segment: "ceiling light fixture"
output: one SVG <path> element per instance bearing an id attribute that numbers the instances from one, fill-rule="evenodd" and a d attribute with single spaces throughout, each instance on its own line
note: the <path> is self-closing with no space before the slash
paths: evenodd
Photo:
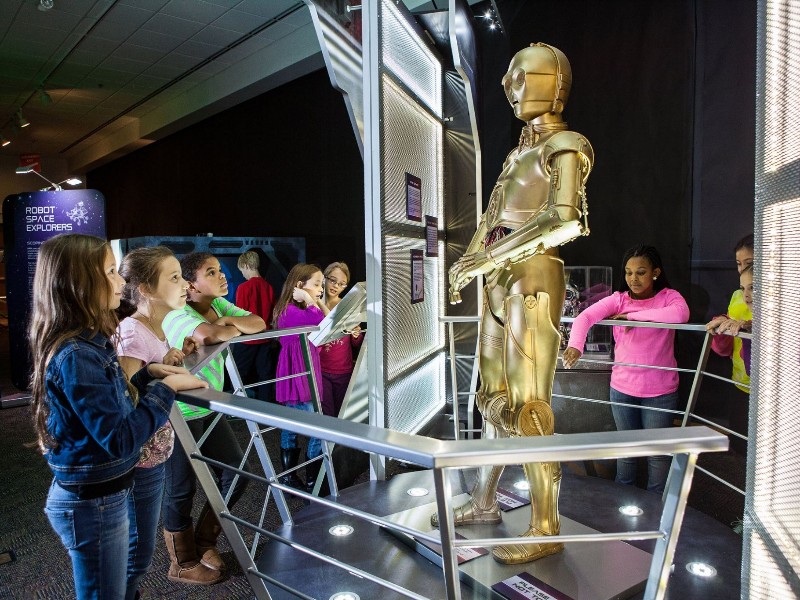
<path id="1" fill-rule="evenodd" d="M 4 147 L 9 145 L 11 143 L 10 140 L 1 134 L 0 135 L 0 146 Z"/>
<path id="2" fill-rule="evenodd" d="M 53 187 L 54 191 L 62 191 L 60 184 L 55 183 L 51 181 L 45 177 L 35 169 L 35 165 L 26 165 L 28 166 L 16 167 L 16 174 L 26 174 L 33 173 L 35 174 L 50 184 L 51 187 Z"/>
<path id="3" fill-rule="evenodd" d="M 42 106 L 49 106 L 52 102 L 52 98 L 43 87 L 39 89 L 39 101 Z"/>
<path id="4" fill-rule="evenodd" d="M 17 124 L 20 128 L 23 128 L 29 126 L 30 124 L 24 116 L 21 109 L 19 109 L 15 115 Z"/>
<path id="5" fill-rule="evenodd" d="M 44 12 L 48 11 L 54 7 L 54 0 L 39 0 L 38 4 L 37 9 Z"/>

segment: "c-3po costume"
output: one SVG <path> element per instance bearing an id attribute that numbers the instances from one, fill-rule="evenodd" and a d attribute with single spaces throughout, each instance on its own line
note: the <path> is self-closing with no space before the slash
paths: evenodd
<path id="1" fill-rule="evenodd" d="M 514 436 L 546 436 L 554 433 L 554 419 L 551 407 L 552 387 L 560 341 L 559 326 L 565 294 L 564 264 L 559 257 L 557 247 L 589 232 L 584 186 L 593 165 L 593 150 L 584 136 L 568 130 L 561 116 L 571 85 L 571 68 L 564 53 L 549 45 L 537 43 L 516 53 L 501 83 L 517 118 L 525 122 L 518 147 L 508 155 L 477 231 L 466 252 L 450 269 L 450 302 L 460 302 L 460 290 L 477 275 L 486 274 L 486 281 L 479 347 L 480 388 L 476 402 L 484 418 L 483 437 L 490 439 Z M 557 535 L 560 530 L 558 499 L 561 477 L 559 462 L 523 464 L 532 499 L 530 528 L 519 537 Z M 470 501 L 454 510 L 454 525 L 495 524 L 502 520 L 495 493 L 503 466 L 481 467 Z M 529 562 L 563 550 L 562 543 L 533 543 L 494 547 L 492 554 L 497 561 L 508 564 Z M 437 514 L 430 518 L 434 526 L 438 525 Z"/>

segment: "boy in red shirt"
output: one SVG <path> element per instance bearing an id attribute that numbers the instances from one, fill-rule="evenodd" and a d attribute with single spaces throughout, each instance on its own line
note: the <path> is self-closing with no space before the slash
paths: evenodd
<path id="1" fill-rule="evenodd" d="M 251 250 L 240 255 L 237 265 L 246 281 L 239 285 L 236 290 L 235 305 L 263 318 L 269 328 L 275 299 L 273 287 L 259 275 L 260 259 L 257 253 Z M 233 356 L 244 384 L 257 382 L 274 378 L 275 365 L 272 356 L 270 340 L 260 340 L 233 344 Z M 261 385 L 254 388 L 256 398 L 266 401 L 273 401 L 272 385 Z"/>

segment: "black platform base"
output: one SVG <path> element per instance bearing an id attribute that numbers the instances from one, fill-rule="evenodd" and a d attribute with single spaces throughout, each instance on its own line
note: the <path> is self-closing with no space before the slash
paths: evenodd
<path id="1" fill-rule="evenodd" d="M 312 505 L 295 514 L 295 526 L 284 526 L 275 533 L 410 590 L 426 598 L 445 598 L 442 570 L 381 527 L 318 505 Z M 741 537 L 725 526 L 697 511 L 687 508 L 666 598 L 681 599 L 731 599 L 740 597 Z M 661 511 L 660 497 L 644 490 L 616 484 L 605 479 L 564 475 L 559 509 L 563 516 L 599 531 L 624 531 L 658 529 Z M 313 598 L 326 600 L 338 592 L 355 592 L 362 600 L 402 598 L 406 596 L 354 575 L 278 542 L 268 542 L 257 560 L 259 570 Z M 435 501 L 430 471 L 421 471 L 398 475 L 387 482 L 369 482 L 346 489 L 339 496 L 339 503 L 384 517 Z M 701 578 L 688 572 L 685 565 L 695 561 L 711 564 L 718 572 L 714 578 Z M 453 494 L 462 494 L 472 485 L 472 472 L 452 474 Z M 521 478 L 521 468 L 513 467 L 505 470 L 500 486 L 509 489 Z M 489 592 L 461 583 L 462 597 L 466 600 L 492 597 Z M 336 524 L 349 524 L 355 531 L 347 537 L 335 537 L 328 532 Z M 618 506 L 634 504 L 645 510 L 640 517 L 623 516 Z M 297 596 L 270 585 L 270 593 L 274 599 L 291 599 Z M 411 487 L 423 487 L 431 490 L 428 496 L 414 497 L 406 493 Z M 630 544 L 651 553 L 655 542 L 643 541 Z"/>

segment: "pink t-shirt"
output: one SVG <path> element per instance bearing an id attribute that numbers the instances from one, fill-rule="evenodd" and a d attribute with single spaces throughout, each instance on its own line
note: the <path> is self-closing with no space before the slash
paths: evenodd
<path id="1" fill-rule="evenodd" d="M 152 362 L 161 363 L 165 355 L 169 350 L 169 344 L 164 340 L 159 340 L 153 331 L 143 323 L 131 317 L 126 317 L 118 326 L 117 352 L 118 356 L 139 359 L 146 364 Z M 140 459 L 136 466 L 142 468 L 151 468 L 164 462 L 171 456 L 174 446 L 174 432 L 168 420 L 142 448 Z"/>
<path id="2" fill-rule="evenodd" d="M 659 291 L 651 298 L 644 300 L 633 300 L 627 292 L 616 292 L 584 310 L 574 321 L 568 345 L 582 352 L 589 329 L 597 322 L 617 314 L 627 314 L 627 320 L 669 323 L 687 323 L 689 316 L 689 308 L 682 296 L 677 291 L 667 288 Z M 615 361 L 633 364 L 672 367 L 677 366 L 674 354 L 674 329 L 630 327 L 621 326 L 612 328 L 615 341 Z M 679 377 L 677 372 L 670 371 L 613 365 L 610 386 L 623 393 L 638 397 L 653 397 L 673 392 L 678 389 Z"/>

